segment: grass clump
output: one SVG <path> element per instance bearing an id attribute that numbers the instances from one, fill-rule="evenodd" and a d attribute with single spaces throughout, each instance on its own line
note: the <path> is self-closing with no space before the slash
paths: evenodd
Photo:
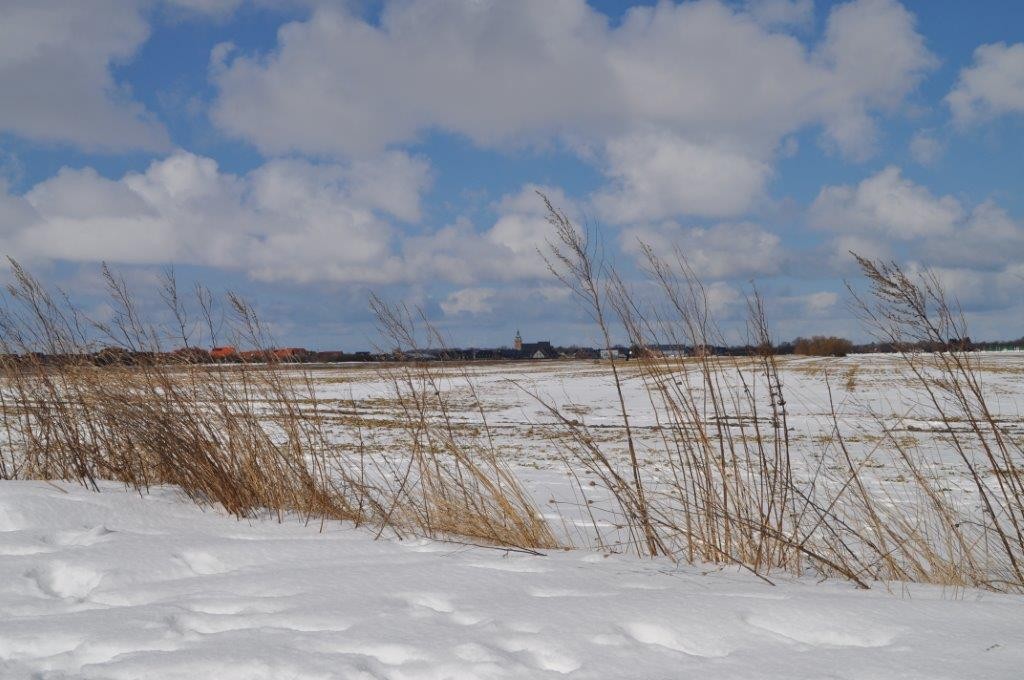
<path id="1" fill-rule="evenodd" d="M 547 201 L 553 234 L 548 263 L 554 273 L 584 304 L 609 349 L 615 336 L 636 349 L 628 375 L 614 356 L 606 364 L 616 390 L 628 456 L 625 461 L 582 422 L 535 394 L 564 428 L 563 456 L 570 466 L 586 470 L 615 500 L 628 547 L 641 555 L 666 556 L 689 562 L 734 563 L 765 577 L 776 571 L 843 577 L 864 588 L 873 582 L 907 581 L 1024 591 L 1022 524 L 1024 505 L 1021 446 L 991 412 L 975 359 L 954 338 L 967 337 L 962 317 L 954 313 L 937 281 L 927 273 L 915 279 L 896 266 L 857 258 L 872 289 L 866 298 L 854 297 L 870 330 L 897 348 L 911 385 L 927 395 L 928 416 L 942 423 L 953 452 L 967 471 L 977 502 L 965 504 L 954 499 L 936 479 L 925 457 L 879 417 L 870 419 L 860 439 L 876 443 L 866 449 L 853 446 L 828 374 L 824 436 L 814 438 L 815 451 L 794 452 L 788 406 L 791 397 L 784 388 L 762 300 L 755 289 L 747 300 L 749 357 L 715 357 L 696 351 L 685 360 L 667 357 L 657 349 L 666 345 L 700 348 L 726 344 L 712 314 L 707 291 L 680 251 L 660 253 L 641 243 L 647 277 L 645 289 L 655 291 L 654 300 L 641 298 L 600 255 L 601 248 Z M 630 424 L 639 416 L 654 422 L 660 441 L 643 451 Z M 849 343 L 820 337 L 809 342 L 808 353 L 842 355 Z M 622 397 L 626 380 L 641 381 L 645 398 L 628 404 Z M 882 460 L 898 473 L 890 482 L 868 473 Z M 855 389 L 855 376 L 844 376 L 847 393 Z M 651 466 L 668 474 L 651 475 Z"/>
<path id="2" fill-rule="evenodd" d="M 298 514 L 307 519 L 336 519 L 377 526 L 379 531 L 447 538 L 457 537 L 529 549 L 554 545 L 554 540 L 494 448 L 456 435 L 429 369 L 408 365 L 391 372 L 391 384 L 403 407 L 399 427 L 409 435 L 408 449 L 374 449 L 361 423 L 339 430 L 329 417 L 309 371 L 289 362 L 219 365 L 195 362 L 197 344 L 255 347 L 254 356 L 268 355 L 274 346 L 251 305 L 229 293 L 221 306 L 207 289 L 198 288 L 190 301 L 183 300 L 172 272 L 164 278 L 161 294 L 166 324 L 147 324 L 125 282 L 104 266 L 103 272 L 113 313 L 109 322 L 92 322 L 65 294 L 50 292 L 24 268 L 12 261 L 13 278 L 0 308 L 0 427 L 5 439 L 0 465 L 2 479 L 67 479 L 98 489 L 98 480 L 116 480 L 141 493 L 156 485 L 173 485 L 198 503 L 217 503 L 238 517 L 252 517 L 265 512 Z"/>

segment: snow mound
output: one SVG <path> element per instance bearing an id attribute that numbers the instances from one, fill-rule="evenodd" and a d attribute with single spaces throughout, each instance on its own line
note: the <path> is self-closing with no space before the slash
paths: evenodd
<path id="1" fill-rule="evenodd" d="M 1019 678 L 1024 659 L 1023 597 L 913 587 L 897 596 L 882 591 L 858 592 L 844 584 L 789 581 L 771 587 L 748 575 L 727 571 L 708 574 L 663 563 L 569 551 L 541 557 L 425 541 L 373 540 L 369 533 L 341 524 L 247 523 L 181 501 L 170 489 L 141 497 L 108 485 L 101 494 L 31 482 L 0 483 L 0 678 L 163 678 L 241 680 L 288 678 L 757 678 Z"/>

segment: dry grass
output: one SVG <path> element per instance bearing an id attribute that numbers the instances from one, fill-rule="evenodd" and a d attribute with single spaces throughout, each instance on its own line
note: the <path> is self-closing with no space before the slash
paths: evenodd
<path id="1" fill-rule="evenodd" d="M 736 564 L 768 580 L 776 572 L 838 576 L 865 588 L 876 582 L 907 581 L 1024 591 L 1024 458 L 1020 438 L 989 410 L 982 363 L 947 341 L 967 334 L 933 277 L 912 278 L 895 266 L 860 260 L 873 291 L 858 303 L 865 321 L 879 338 L 904 349 L 898 358 L 908 378 L 925 396 L 931 418 L 942 424 L 942 441 L 967 473 L 973 504 L 960 502 L 911 435 L 875 416 L 851 433 L 830 383 L 852 400 L 864 375 L 854 366 L 806 362 L 793 368 L 825 379 L 829 397 L 823 432 L 794 432 L 764 309 L 756 290 L 749 296 L 748 344 L 761 349 L 746 357 L 667 358 L 647 350 L 627 368 L 616 359 L 596 363 L 612 380 L 619 423 L 590 428 L 587 410 L 534 397 L 556 424 L 536 427 L 533 436 L 551 443 L 582 500 L 585 486 L 605 489 L 630 551 L 689 562 Z M 106 270 L 115 318 L 108 325 L 91 322 L 62 295 L 53 295 L 14 262 L 15 279 L 0 313 L 0 423 L 6 440 L 0 460 L 2 478 L 67 479 L 95 486 L 98 479 L 115 479 L 136 490 L 172 483 L 199 503 L 218 503 L 240 517 L 266 511 L 348 520 L 384 531 L 535 549 L 559 544 L 506 461 L 512 457 L 487 417 L 495 408 L 478 393 L 470 366 L 457 362 L 402 362 L 368 368 L 390 391 L 381 401 L 322 401 L 310 372 L 293 365 L 223 367 L 166 361 L 98 367 L 85 356 L 104 347 L 155 353 L 170 347 L 217 343 L 222 337 L 241 347 L 272 348 L 252 307 L 230 295 L 223 309 L 202 289 L 186 304 L 169 275 L 163 292 L 170 322 L 157 327 L 143 322 L 124 283 Z M 607 347 L 620 338 L 643 350 L 662 344 L 697 346 L 723 344 L 703 286 L 679 252 L 667 257 L 645 247 L 647 278 L 658 299 L 642 300 L 600 256 L 600 249 L 548 202 L 553 230 L 550 267 L 590 314 Z M 389 349 L 414 357 L 421 347 L 443 347 L 443 340 L 423 315 L 371 300 Z M 631 404 L 624 395 L 625 383 L 641 381 L 647 402 Z M 600 546 L 604 545 L 596 508 L 581 500 Z M 796 466 L 794 441 L 814 449 Z M 476 414 L 471 427 L 455 416 L 468 409 Z M 636 416 L 655 424 L 640 435 Z M 933 353 L 914 351 L 923 342 L 942 349 Z"/>
<path id="2" fill-rule="evenodd" d="M 640 555 L 665 555 L 691 562 L 734 563 L 766 577 L 774 571 L 842 576 L 865 588 L 873 581 L 911 581 L 1018 591 L 1024 589 L 1021 476 L 1015 473 L 1024 462 L 1020 446 L 990 412 L 974 358 L 946 340 L 967 336 L 960 317 L 954 315 L 934 277 L 913 280 L 897 267 L 859 260 L 873 289 L 869 302 L 857 298 L 869 326 L 883 339 L 903 348 L 924 341 L 945 349 L 927 355 L 906 350 L 900 355 L 913 383 L 929 395 L 929 404 L 945 428 L 953 451 L 968 470 L 979 504 L 969 508 L 953 500 L 933 477 L 931 466 L 906 436 L 899 436 L 877 418 L 863 438 L 876 441 L 864 456 L 852 453 L 829 383 L 829 433 L 815 441 L 817 464 L 801 476 L 794 471 L 787 403 L 762 304 L 755 290 L 749 300 L 748 345 L 764 348 L 749 358 L 694 357 L 689 370 L 647 348 L 665 344 L 695 346 L 722 344 L 704 288 L 678 250 L 670 260 L 643 245 L 649 278 L 661 298 L 653 302 L 639 299 L 612 268 L 601 261 L 600 248 L 548 202 L 555 237 L 549 263 L 556 276 L 583 301 L 609 346 L 616 333 L 641 350 L 634 366 L 644 381 L 649 402 L 643 413 L 656 422 L 662 446 L 646 458 L 669 473 L 669 482 L 653 483 L 637 461 L 630 422 L 632 413 L 621 398 L 621 377 L 614 361 L 608 365 L 620 397 L 623 434 L 630 453 L 628 466 L 617 465 L 613 453 L 587 427 L 535 394 L 566 431 L 562 453 L 568 465 L 591 473 L 616 500 L 632 546 Z M 884 465 L 896 468 L 897 476 L 880 484 L 865 471 Z M 856 390 L 856 370 L 851 368 L 842 378 L 846 393 Z M 971 425 L 966 432 L 952 426 L 961 421 Z"/>
<path id="3" fill-rule="evenodd" d="M 162 354 L 167 347 L 194 347 L 197 337 L 212 345 L 225 335 L 235 345 L 262 348 L 273 347 L 252 307 L 230 294 L 222 311 L 208 291 L 199 288 L 191 305 L 180 297 L 173 275 L 166 278 L 162 295 L 172 322 L 163 326 L 145 324 L 124 282 L 104 269 L 115 316 L 110 324 L 93 323 L 63 295 L 53 295 L 24 269 L 12 262 L 16 282 L 9 286 L 0 319 L 0 425 L 7 441 L 0 459 L 0 476 L 9 479 L 57 479 L 77 481 L 95 488 L 97 479 L 116 480 L 142 492 L 155 485 L 173 484 L 198 503 L 218 503 L 235 516 L 252 516 L 261 512 L 296 513 L 308 519 L 343 519 L 405 534 L 468 539 L 527 549 L 551 546 L 556 542 L 494 449 L 452 427 L 444 400 L 436 395 L 432 370 L 412 366 L 391 371 L 392 400 L 403 407 L 393 428 L 408 437 L 402 451 L 372 447 L 372 435 L 359 420 L 347 424 L 348 434 L 338 437 L 336 421 L 316 393 L 311 373 L 288 364 L 223 366 L 194 364 Z M 89 355 L 110 347 L 139 356 L 162 358 L 128 365 L 97 366 Z"/>

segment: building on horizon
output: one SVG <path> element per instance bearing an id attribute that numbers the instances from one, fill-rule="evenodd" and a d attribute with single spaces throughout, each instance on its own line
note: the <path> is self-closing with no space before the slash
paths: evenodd
<path id="1" fill-rule="evenodd" d="M 516 354 L 516 358 L 523 359 L 551 359 L 558 358 L 559 354 L 548 340 L 528 343 L 523 341 L 520 331 L 517 329 L 513 343 L 513 347 Z"/>

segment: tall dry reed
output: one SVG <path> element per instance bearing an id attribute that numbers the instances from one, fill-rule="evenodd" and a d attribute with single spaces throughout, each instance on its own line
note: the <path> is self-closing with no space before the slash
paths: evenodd
<path id="1" fill-rule="evenodd" d="M 872 289 L 868 299 L 856 298 L 868 324 L 880 337 L 898 346 L 914 387 L 924 391 L 977 492 L 977 508 L 944 492 L 921 452 L 908 447 L 880 417 L 866 424 L 878 444 L 866 451 L 850 445 L 848 433 L 866 425 L 847 422 L 833 398 L 830 383 L 822 436 L 814 440 L 817 450 L 794 452 L 786 396 L 762 300 L 755 289 L 748 298 L 748 356 L 713 356 L 707 348 L 726 344 L 711 312 L 708 293 L 680 250 L 662 254 L 641 243 L 648 296 L 639 296 L 600 255 L 601 249 L 544 197 L 554 235 L 547 258 L 553 273 L 584 303 L 608 349 L 617 337 L 634 349 L 627 370 L 613 358 L 607 362 L 621 416 L 622 442 L 602 442 L 583 422 L 536 394 L 563 428 L 563 456 L 573 466 L 589 471 L 616 501 L 628 546 L 643 555 L 668 555 L 688 562 L 735 563 L 765 577 L 776 571 L 842 576 L 865 588 L 873 581 L 912 581 L 1013 590 L 1024 589 L 1021 571 L 1022 468 L 1021 446 L 991 412 L 974 362 L 956 339 L 967 337 L 961 318 L 953 314 L 937 281 L 927 274 L 916 281 L 895 266 L 859 260 Z M 654 423 L 659 443 L 640 446 L 632 424 L 638 417 Z M 885 482 L 868 472 L 881 464 L 897 470 L 901 483 Z M 627 400 L 622 396 L 627 383 L 641 386 L 642 399 Z M 681 360 L 661 349 L 686 346 L 691 356 Z M 909 348 L 927 343 L 936 349 L 925 354 Z M 621 444 L 628 452 L 624 460 L 616 451 Z"/>
<path id="2" fill-rule="evenodd" d="M 270 356 L 273 344 L 252 306 L 230 293 L 220 307 L 211 292 L 199 287 L 191 300 L 184 300 L 172 273 L 165 278 L 161 292 L 165 322 L 159 325 L 146 322 L 125 282 L 105 267 L 103 272 L 113 313 L 109 322 L 92 322 L 66 295 L 50 292 L 18 263 L 11 261 L 13 277 L 0 310 L 0 428 L 4 435 L 0 474 L 5 479 L 70 479 L 96 488 L 99 480 L 115 480 L 142 492 L 156 485 L 174 485 L 196 502 L 221 504 L 231 514 L 247 517 L 263 512 L 296 513 L 308 519 L 340 519 L 374 525 L 397 533 L 472 540 L 527 549 L 554 545 L 553 537 L 494 449 L 457 433 L 437 392 L 432 370 L 406 363 L 388 372 L 401 409 L 400 426 L 410 434 L 409 449 L 373 448 L 362 426 L 333 422 L 308 369 L 290 363 L 197 364 L 196 344 L 222 341 L 256 350 L 250 356 Z"/>

